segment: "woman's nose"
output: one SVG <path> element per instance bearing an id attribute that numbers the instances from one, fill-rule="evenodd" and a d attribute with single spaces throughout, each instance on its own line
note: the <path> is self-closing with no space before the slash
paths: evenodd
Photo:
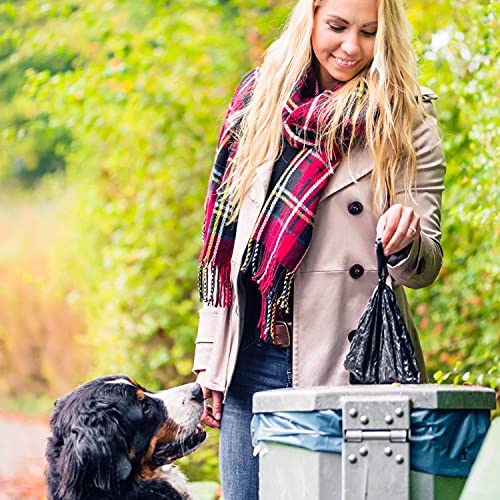
<path id="1" fill-rule="evenodd" d="M 358 55 L 360 48 L 358 37 L 357 33 L 346 33 L 342 43 L 342 48 L 346 54 L 353 56 Z"/>

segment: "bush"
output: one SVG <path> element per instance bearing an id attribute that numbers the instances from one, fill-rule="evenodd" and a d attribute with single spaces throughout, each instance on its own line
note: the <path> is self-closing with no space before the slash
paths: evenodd
<path id="1" fill-rule="evenodd" d="M 442 223 L 445 260 L 440 277 L 433 287 L 412 293 L 411 301 L 415 306 L 415 315 L 419 322 L 429 369 L 437 381 L 478 383 L 500 389 L 500 331 L 498 323 L 499 299 L 499 234 L 498 202 L 500 196 L 496 173 L 499 167 L 497 154 L 499 122 L 498 116 L 497 77 L 493 68 L 498 55 L 497 16 L 498 2 L 491 0 L 471 3 L 463 0 L 433 7 L 455 14 L 446 24 L 430 36 L 427 44 L 422 45 L 423 65 L 423 81 L 440 95 L 437 105 L 447 162 L 446 189 L 444 196 Z"/>

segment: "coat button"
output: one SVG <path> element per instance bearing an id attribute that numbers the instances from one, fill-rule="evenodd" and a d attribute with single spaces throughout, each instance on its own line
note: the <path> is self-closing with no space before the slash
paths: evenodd
<path id="1" fill-rule="evenodd" d="M 360 214 L 363 210 L 364 208 L 361 202 L 357 201 L 353 202 L 348 205 L 348 210 L 350 214 L 355 216 Z"/>
<path id="2" fill-rule="evenodd" d="M 352 266 L 349 271 L 350 275 L 353 279 L 359 279 L 364 273 L 364 269 L 361 265 L 357 264 L 356 264 Z"/>

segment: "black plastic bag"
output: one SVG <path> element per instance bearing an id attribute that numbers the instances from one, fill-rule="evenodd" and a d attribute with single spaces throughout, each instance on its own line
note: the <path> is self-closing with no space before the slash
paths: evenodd
<path id="1" fill-rule="evenodd" d="M 344 363 L 345 368 L 350 371 L 350 384 L 388 384 L 396 382 L 407 384 L 420 382 L 420 373 L 411 339 L 396 301 L 394 293 L 385 281 L 388 275 L 387 264 L 387 259 L 384 255 L 381 242 L 377 239 L 376 246 L 379 282 L 370 299 L 367 307 L 359 323 L 351 342 L 350 350 Z"/>

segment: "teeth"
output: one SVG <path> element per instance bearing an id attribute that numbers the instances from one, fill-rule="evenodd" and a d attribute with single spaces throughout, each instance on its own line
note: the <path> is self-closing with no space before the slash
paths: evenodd
<path id="1" fill-rule="evenodd" d="M 352 66 L 356 64 L 356 61 L 347 61 L 336 57 L 335 59 L 339 64 L 344 65 Z"/>

